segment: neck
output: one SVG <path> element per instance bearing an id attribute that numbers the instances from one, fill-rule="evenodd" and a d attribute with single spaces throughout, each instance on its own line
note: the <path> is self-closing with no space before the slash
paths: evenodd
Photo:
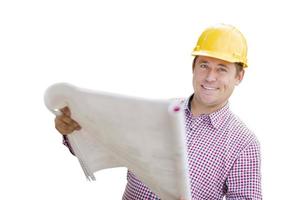
<path id="1" fill-rule="evenodd" d="M 225 101 L 225 102 L 221 104 L 215 105 L 210 106 L 204 105 L 203 104 L 199 102 L 193 97 L 191 101 L 191 111 L 193 115 L 194 116 L 198 116 L 202 114 L 210 114 L 220 109 L 224 106 L 226 105 L 227 101 Z"/>

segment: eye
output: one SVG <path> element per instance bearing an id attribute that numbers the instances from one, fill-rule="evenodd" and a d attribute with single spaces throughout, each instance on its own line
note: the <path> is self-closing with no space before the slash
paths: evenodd
<path id="1" fill-rule="evenodd" d="M 222 67 L 218 69 L 220 72 L 227 72 L 228 71 L 227 68 Z"/>
<path id="2" fill-rule="evenodd" d="M 204 69 L 208 68 L 208 64 L 206 63 L 200 63 L 199 67 Z"/>

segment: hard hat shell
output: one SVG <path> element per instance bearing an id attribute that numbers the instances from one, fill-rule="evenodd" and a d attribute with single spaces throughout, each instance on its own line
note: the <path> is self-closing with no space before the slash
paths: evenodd
<path id="1" fill-rule="evenodd" d="M 217 58 L 223 60 L 233 63 L 242 63 L 243 67 L 247 67 L 247 43 L 245 38 L 239 30 L 231 25 L 219 24 L 220 25 L 213 26 L 205 29 L 199 38 L 197 44 L 192 53 L 193 57 L 199 55 Z"/>

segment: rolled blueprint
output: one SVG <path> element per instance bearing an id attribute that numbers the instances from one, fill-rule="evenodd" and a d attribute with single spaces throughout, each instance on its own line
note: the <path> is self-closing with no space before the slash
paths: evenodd
<path id="1" fill-rule="evenodd" d="M 184 115 L 182 107 L 179 101 L 165 100 L 155 100 L 128 96 L 84 89 L 65 83 L 59 83 L 49 87 L 46 92 L 44 98 L 47 108 L 55 114 L 58 115 L 61 108 L 68 106 L 71 111 L 72 118 L 79 123 L 82 128 L 80 130 L 68 135 L 69 140 L 72 148 L 81 165 L 84 172 L 89 180 L 95 180 L 94 173 L 102 169 L 118 167 L 126 167 L 130 170 L 149 188 L 162 199 L 166 200 L 183 198 L 191 200 L 186 144 L 184 122 Z"/>

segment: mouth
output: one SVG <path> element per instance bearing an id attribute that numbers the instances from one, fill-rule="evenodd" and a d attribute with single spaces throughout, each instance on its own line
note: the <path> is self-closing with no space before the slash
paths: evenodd
<path id="1" fill-rule="evenodd" d="M 201 89 L 202 88 L 209 91 L 215 91 L 219 89 L 218 87 L 207 86 L 205 85 L 201 85 Z"/>

